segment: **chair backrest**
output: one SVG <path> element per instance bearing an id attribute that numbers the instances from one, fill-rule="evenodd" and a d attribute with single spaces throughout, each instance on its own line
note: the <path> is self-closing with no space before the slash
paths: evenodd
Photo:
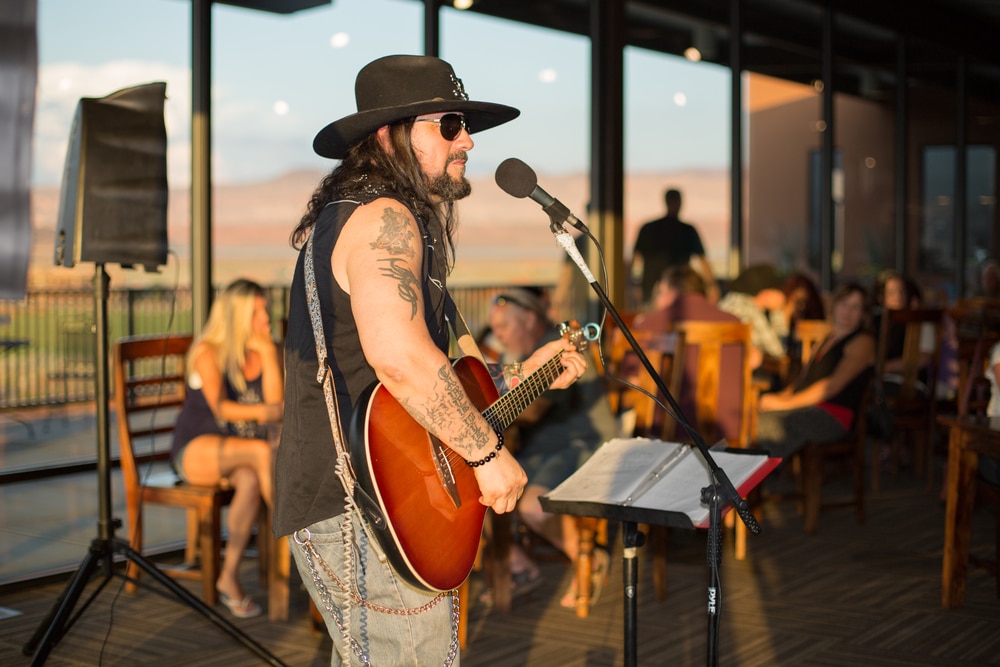
<path id="1" fill-rule="evenodd" d="M 687 413 L 693 405 L 693 426 L 710 447 L 721 435 L 733 447 L 749 447 L 752 440 L 752 426 L 755 392 L 752 386 L 752 370 L 750 364 L 751 326 L 740 322 L 683 321 L 675 323 L 676 330 L 684 333 L 685 355 L 685 376 L 680 404 L 686 411 L 685 417 L 690 420 L 692 415 Z M 689 440 L 687 433 L 678 428 L 676 434 L 678 439 Z"/>
<path id="2" fill-rule="evenodd" d="M 959 300 L 954 309 L 949 310 L 949 315 L 955 324 L 956 361 L 958 365 L 957 400 L 957 411 L 960 416 L 971 414 L 984 414 L 989 400 L 988 391 L 990 384 L 986 376 L 990 350 L 1000 341 L 1000 300 L 982 299 Z"/>
<path id="3" fill-rule="evenodd" d="M 169 438 L 185 396 L 185 358 L 192 341 L 191 335 L 122 338 L 114 346 L 114 405 L 119 434 L 119 443 L 124 484 L 127 494 L 139 493 L 141 481 L 138 462 L 155 458 L 165 458 L 169 451 Z M 157 445 L 162 445 L 163 441 L 167 442 L 166 452 L 162 446 L 156 451 Z M 144 453 L 140 447 L 148 448 Z"/>
<path id="4" fill-rule="evenodd" d="M 612 412 L 618 416 L 627 408 L 635 409 L 635 422 L 632 435 L 663 438 L 668 434 L 673 435 L 674 420 L 652 400 L 654 395 L 666 404 L 654 381 L 643 367 L 637 355 L 620 329 L 615 328 L 611 332 L 607 362 L 610 374 L 628 381 L 637 386 L 638 390 L 616 381 L 609 385 L 607 393 Z M 683 375 L 684 336 L 678 332 L 659 332 L 637 331 L 632 335 L 671 394 L 676 398 L 681 390 Z"/>
<path id="5" fill-rule="evenodd" d="M 885 377 L 885 365 L 888 360 L 891 332 L 898 327 L 904 328 L 904 336 L 901 379 L 898 401 L 904 403 L 926 399 L 934 403 L 942 343 L 942 326 L 943 310 L 939 308 L 922 308 L 918 309 L 886 310 L 882 316 L 879 334 L 876 370 L 878 377 Z M 932 327 L 934 342 L 930 360 L 925 364 L 921 363 L 921 343 L 922 331 L 926 325 Z M 926 370 L 926 378 L 921 381 L 920 374 L 922 370 Z M 923 390 L 918 386 L 921 382 L 926 386 Z"/>
<path id="6" fill-rule="evenodd" d="M 826 319 L 808 319 L 794 321 L 790 337 L 794 344 L 790 346 L 787 374 L 784 379 L 786 384 L 794 382 L 812 355 L 814 351 L 826 338 L 832 329 L 832 324 Z"/>

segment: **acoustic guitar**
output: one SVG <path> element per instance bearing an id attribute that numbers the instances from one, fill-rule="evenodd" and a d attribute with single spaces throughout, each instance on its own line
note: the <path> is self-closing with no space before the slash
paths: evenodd
<path id="1" fill-rule="evenodd" d="M 479 502 L 481 493 L 472 468 L 457 454 L 418 424 L 378 381 L 363 394 L 350 421 L 351 460 L 357 477 L 355 498 L 380 546 L 397 574 L 414 585 L 434 591 L 449 591 L 462 584 L 472 569 L 480 541 L 486 507 Z M 524 409 L 549 388 L 562 371 L 561 351 L 501 397 L 486 366 L 474 357 L 460 357 L 453 368 L 473 404 L 492 427 L 500 431 L 507 429 Z M 581 328 L 562 325 L 563 335 L 582 351 L 588 343 Z"/>

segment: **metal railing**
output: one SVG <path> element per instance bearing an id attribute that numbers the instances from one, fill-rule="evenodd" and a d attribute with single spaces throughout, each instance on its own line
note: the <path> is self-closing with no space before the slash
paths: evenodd
<path id="1" fill-rule="evenodd" d="M 0 302 L 0 409 L 26 408 L 86 402 L 94 399 L 96 336 L 94 295 L 91 289 L 29 291 L 22 302 Z M 192 331 L 191 293 L 189 288 L 174 289 L 162 288 L 128 289 L 110 289 L 108 307 L 108 326 L 109 346 L 120 337 L 134 335 L 172 333 L 184 334 Z M 474 334 L 487 325 L 490 301 L 502 288 L 491 286 L 458 288 L 451 291 Z M 281 323 L 287 314 L 288 286 L 271 286 L 267 288 L 271 318 L 276 337 L 280 337 Z"/>

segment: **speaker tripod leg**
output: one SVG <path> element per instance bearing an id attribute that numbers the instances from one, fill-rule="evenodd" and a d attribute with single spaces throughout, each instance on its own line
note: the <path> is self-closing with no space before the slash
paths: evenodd
<path id="1" fill-rule="evenodd" d="M 105 558 L 112 558 L 107 541 L 96 539 L 92 542 L 87 554 L 78 569 L 56 601 L 48 614 L 22 649 L 23 655 L 33 655 L 32 666 L 44 664 L 51 650 L 73 623 L 67 622 L 83 591 L 101 560 Z"/>
<path id="2" fill-rule="evenodd" d="M 278 667 L 286 667 L 286 665 L 221 615 L 160 570 L 125 542 L 116 539 L 116 550 L 124 555 L 157 581 L 173 593 L 183 602 L 206 618 L 245 646 L 268 664 Z"/>

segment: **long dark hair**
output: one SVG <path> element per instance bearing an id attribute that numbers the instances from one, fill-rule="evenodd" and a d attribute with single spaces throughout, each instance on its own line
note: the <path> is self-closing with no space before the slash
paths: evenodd
<path id="1" fill-rule="evenodd" d="M 454 202 L 435 203 L 412 147 L 410 137 L 413 121 L 409 120 L 389 126 L 390 152 L 385 151 L 374 132 L 349 149 L 343 160 L 321 182 L 310 198 L 306 211 L 291 235 L 291 245 L 300 250 L 305 244 L 324 207 L 331 202 L 343 199 L 353 199 L 366 203 L 382 196 L 392 197 L 409 206 L 416 215 L 428 225 L 438 222 L 443 229 L 450 269 L 454 255 L 453 237 L 457 223 Z"/>

